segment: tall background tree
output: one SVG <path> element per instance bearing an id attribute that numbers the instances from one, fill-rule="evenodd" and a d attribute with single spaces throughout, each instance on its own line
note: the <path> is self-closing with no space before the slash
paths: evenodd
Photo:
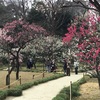
<path id="1" fill-rule="evenodd" d="M 8 5 L 9 9 L 11 9 L 13 14 L 16 19 L 21 19 L 19 18 L 26 19 L 27 13 L 29 10 L 33 2 L 33 0 L 4 0 L 4 1 L 7 7 Z"/>
<path id="2" fill-rule="evenodd" d="M 9 21 L 11 21 L 11 19 L 13 19 L 12 13 L 9 8 L 10 7 L 5 6 L 5 4 L 2 0 L 0 3 L 0 28 L 2 28 L 5 23 Z"/>
<path id="3" fill-rule="evenodd" d="M 44 1 L 39 2 L 38 1 L 34 7 L 33 7 L 29 13 L 28 18 L 29 22 L 35 22 L 40 24 L 44 27 L 50 32 L 51 32 L 51 35 L 56 35 L 54 34 L 62 36 L 66 31 L 66 27 L 68 27 L 72 19 L 76 14 L 75 11 L 77 11 L 77 9 L 71 8 L 60 8 L 65 4 L 69 5 L 67 4 L 71 3 L 65 0 L 56 0 L 58 1 L 50 0 L 46 0 L 43 2 Z"/>
<path id="4" fill-rule="evenodd" d="M 27 14 L 29 11 L 31 7 L 34 2 L 34 0 L 1 0 L 0 3 L 0 26 L 3 27 L 6 22 L 10 22 L 14 20 L 22 19 L 26 20 Z"/>

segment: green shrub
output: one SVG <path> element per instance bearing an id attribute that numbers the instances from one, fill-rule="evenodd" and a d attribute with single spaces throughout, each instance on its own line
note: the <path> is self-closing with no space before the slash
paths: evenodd
<path id="1" fill-rule="evenodd" d="M 72 86 L 72 97 L 75 97 L 80 96 L 79 90 L 80 86 L 80 84 L 78 83 L 74 83 Z"/>
<path id="2" fill-rule="evenodd" d="M 64 98 L 66 97 L 62 94 L 61 95 L 57 95 L 54 99 L 53 97 L 53 100 L 68 100 Z"/>
<path id="3" fill-rule="evenodd" d="M 80 80 L 79 81 L 78 83 L 81 84 L 79 85 L 86 83 L 86 78 L 84 77 Z"/>
<path id="4" fill-rule="evenodd" d="M 35 81 L 34 84 L 34 85 L 38 85 L 39 83 L 39 81 Z"/>
<path id="5" fill-rule="evenodd" d="M 25 90 L 33 86 L 34 83 L 27 83 L 23 84 L 19 86 L 18 87 L 23 90 Z"/>
<path id="6" fill-rule="evenodd" d="M 69 100 L 69 96 L 66 92 L 66 88 L 63 88 L 57 96 L 52 99 L 53 100 Z"/>
<path id="7" fill-rule="evenodd" d="M 61 93 L 58 95 L 64 99 L 62 100 L 67 100 L 68 99 L 68 95 L 65 94 L 65 93 Z"/>
<path id="8" fill-rule="evenodd" d="M 64 100 L 62 97 L 58 96 L 57 97 L 52 100 Z"/>
<path id="9" fill-rule="evenodd" d="M 6 98 L 8 94 L 7 91 L 0 91 L 0 100 L 2 100 Z"/>
<path id="10" fill-rule="evenodd" d="M 21 89 L 13 88 L 14 89 L 9 89 L 7 90 L 8 94 L 8 96 L 21 96 L 22 94 L 22 90 Z"/>
<path id="11" fill-rule="evenodd" d="M 65 93 L 66 89 L 67 88 L 63 88 L 60 92 L 61 93 Z"/>

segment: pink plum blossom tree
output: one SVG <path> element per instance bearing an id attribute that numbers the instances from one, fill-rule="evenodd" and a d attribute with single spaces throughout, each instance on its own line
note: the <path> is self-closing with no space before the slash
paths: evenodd
<path id="1" fill-rule="evenodd" d="M 97 15 L 91 12 L 88 13 L 90 14 L 86 14 L 88 15 L 84 17 L 86 18 L 81 19 L 75 18 L 74 23 L 72 23 L 72 24 L 68 29 L 68 33 L 66 33 L 64 39 L 63 37 L 63 42 L 65 43 L 67 42 L 70 46 L 70 44 L 73 40 L 75 44 L 76 42 L 75 46 L 77 49 L 78 50 L 76 54 L 79 58 L 80 61 L 85 63 L 89 65 L 93 72 L 95 72 L 95 74 L 98 80 L 99 86 L 100 89 L 100 16 Z M 93 74 L 92 72 L 91 74 Z"/>
<path id="2" fill-rule="evenodd" d="M 20 51 L 31 41 L 36 38 L 38 38 L 39 35 L 43 34 L 45 35 L 46 33 L 47 35 L 46 30 L 39 26 L 34 24 L 33 22 L 31 25 L 24 21 L 20 20 L 16 20 L 10 23 L 6 23 L 3 29 L 2 30 L 2 34 L 0 36 L 0 45 L 3 50 L 4 51 L 8 54 L 12 56 L 12 58 L 13 64 L 11 69 L 8 74 L 6 79 L 8 80 L 13 69 L 16 67 L 17 71 L 16 72 L 16 79 L 19 79 L 19 73 L 20 63 L 19 59 Z M 6 82 L 7 84 L 7 81 Z"/>

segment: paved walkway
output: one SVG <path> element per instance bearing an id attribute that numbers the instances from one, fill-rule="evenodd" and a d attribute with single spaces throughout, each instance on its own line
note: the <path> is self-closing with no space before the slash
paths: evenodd
<path id="1" fill-rule="evenodd" d="M 74 82 L 78 80 L 83 77 L 83 74 L 79 74 L 77 75 L 71 74 L 73 75 L 64 77 L 54 80 L 48 82 L 35 86 L 34 86 L 31 88 L 23 91 L 23 95 L 19 97 L 11 97 L 11 96 L 6 98 L 5 100 L 51 100 L 59 93 L 61 89 L 65 87 L 70 85 L 70 81 Z"/>

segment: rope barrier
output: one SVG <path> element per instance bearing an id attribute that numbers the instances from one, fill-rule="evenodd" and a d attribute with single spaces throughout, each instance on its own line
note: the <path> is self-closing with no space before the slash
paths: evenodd
<path id="1" fill-rule="evenodd" d="M 38 75 L 34 78 L 36 78 L 40 76 L 44 74 L 42 73 Z"/>
<path id="2" fill-rule="evenodd" d="M 11 86 L 17 82 L 20 81 L 20 86 L 21 84 L 21 75 L 20 78 L 17 80 L 13 82 L 9 85 L 7 85 L 2 88 L 0 88 L 0 90 L 7 89 L 5 88 L 10 88 L 10 86 Z M 34 78 L 34 77 L 37 78 L 41 76 L 41 74 L 43 79 L 44 75 L 45 72 L 44 72 L 38 75 L 35 77 L 35 74 L 34 76 L 33 74 L 33 80 Z"/>
<path id="3" fill-rule="evenodd" d="M 15 83 L 19 81 L 19 79 L 13 82 L 9 85 L 5 86 L 6 87 L 0 88 L 0 90 L 2 90 L 8 88 L 10 87 L 8 86 L 11 86 Z"/>
<path id="4" fill-rule="evenodd" d="M 0 88 L 0 90 L 2 90 L 8 87 L 8 85 L 2 88 Z"/>

